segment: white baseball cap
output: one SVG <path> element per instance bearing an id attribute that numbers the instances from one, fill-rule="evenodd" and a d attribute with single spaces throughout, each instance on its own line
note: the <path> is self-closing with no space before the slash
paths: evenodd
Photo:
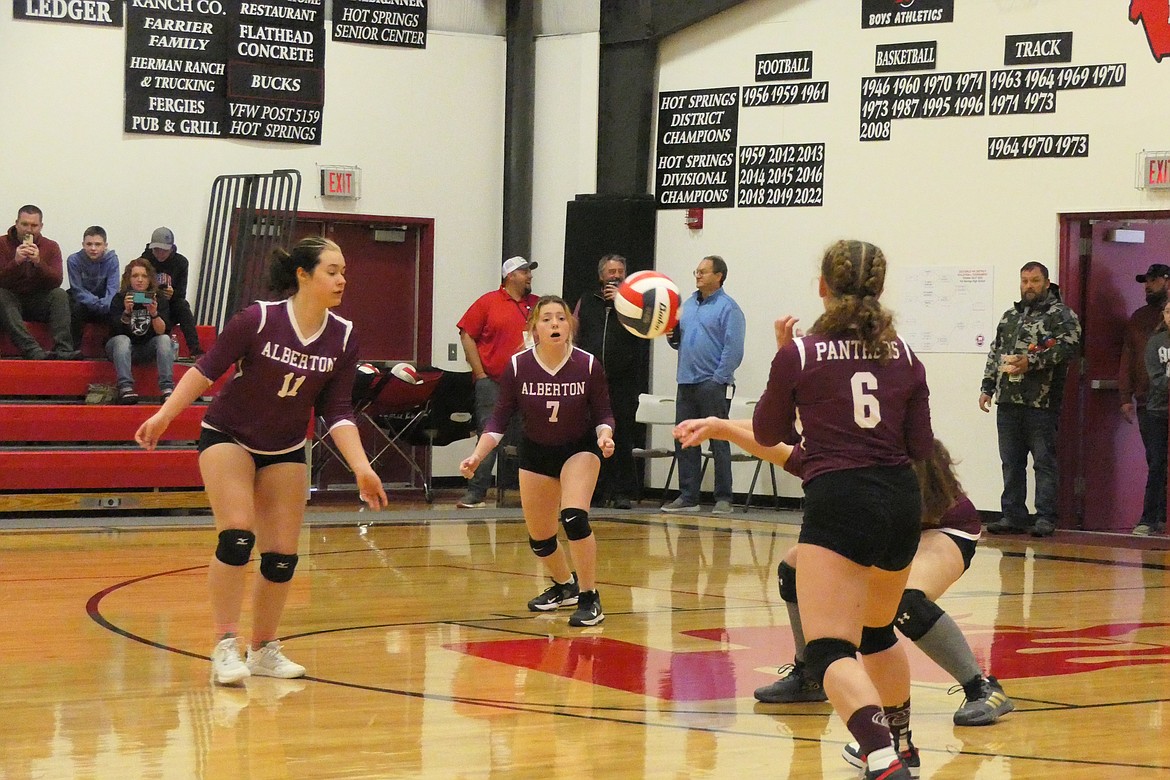
<path id="1" fill-rule="evenodd" d="M 515 256 L 508 259 L 503 263 L 501 273 L 502 278 L 506 277 L 514 271 L 527 269 L 532 270 L 538 268 L 538 263 L 534 261 L 529 261 L 521 256 Z"/>

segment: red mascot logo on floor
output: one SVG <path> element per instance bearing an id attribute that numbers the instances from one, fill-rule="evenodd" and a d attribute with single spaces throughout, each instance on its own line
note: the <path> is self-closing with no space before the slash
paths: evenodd
<path id="1" fill-rule="evenodd" d="M 1140 21 L 1144 28 L 1150 48 L 1155 60 L 1159 62 L 1170 53 L 1170 2 L 1166 0 L 1131 0 L 1129 12 L 1129 18 L 1132 23 L 1136 24 Z"/>
<path id="2" fill-rule="evenodd" d="M 683 631 L 688 643 L 711 642 L 711 649 L 673 651 L 602 637 L 512 639 L 449 644 L 444 646 L 466 655 L 668 701 L 697 702 L 749 697 L 755 688 L 775 680 L 775 669 L 793 657 L 791 631 L 785 626 L 712 628 Z M 965 627 L 976 654 L 990 660 L 990 671 L 1003 680 L 1069 675 L 1106 669 L 1168 663 L 1167 623 L 1135 622 L 1091 625 L 1080 628 Z M 946 683 L 952 680 L 907 641 L 913 677 L 918 682 Z"/>

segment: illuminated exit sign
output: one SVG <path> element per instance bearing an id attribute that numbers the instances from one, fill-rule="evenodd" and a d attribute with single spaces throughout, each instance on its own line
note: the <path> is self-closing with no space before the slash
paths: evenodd
<path id="1" fill-rule="evenodd" d="M 1170 189 L 1170 152 L 1144 152 L 1139 155 L 1138 172 L 1138 187 L 1144 189 Z"/>
<path id="2" fill-rule="evenodd" d="M 349 199 L 358 199 L 360 195 L 360 168 L 353 166 L 319 166 L 320 178 L 320 193 L 322 197 Z"/>

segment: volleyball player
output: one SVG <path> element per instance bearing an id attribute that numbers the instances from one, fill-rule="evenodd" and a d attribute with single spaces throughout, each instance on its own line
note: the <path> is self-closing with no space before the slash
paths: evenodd
<path id="1" fill-rule="evenodd" d="M 823 685 L 829 700 L 859 744 L 867 780 L 901 780 L 912 777 L 908 764 L 917 760 L 917 751 L 909 741 L 909 664 L 894 633 L 893 622 L 918 544 L 921 511 L 919 487 L 910 463 L 929 457 L 933 441 L 925 369 L 892 326 L 892 316 L 879 303 L 886 275 L 886 258 L 877 246 L 859 241 L 839 241 L 828 248 L 821 261 L 819 288 L 825 311 L 805 337 L 794 337 L 795 317 L 777 320 L 777 350 L 767 384 L 753 416 L 754 437 L 763 446 L 802 441 L 805 511 L 796 553 L 804 574 L 796 581 L 806 639 L 806 664 L 813 679 Z M 803 440 L 795 430 L 799 413 Z"/>
<path id="2" fill-rule="evenodd" d="M 252 675 L 286 678 L 302 677 L 306 668 L 286 658 L 276 634 L 297 562 L 297 545 L 304 515 L 306 483 L 305 438 L 313 411 L 325 421 L 334 440 L 354 474 L 361 498 L 372 510 L 386 506 L 386 494 L 362 447 L 350 399 L 358 361 L 352 323 L 329 311 L 340 304 L 345 287 L 345 259 L 336 243 L 317 236 L 302 239 L 291 251 L 273 250 L 269 286 L 285 300 L 255 303 L 231 318 L 212 348 L 182 378 L 170 399 L 136 431 L 135 441 L 151 451 L 174 418 L 206 392 L 214 381 L 234 366 L 234 373 L 205 414 L 199 448 L 199 464 L 218 533 L 218 544 L 207 574 L 217 643 L 211 655 L 213 684 L 235 684 Z M 244 661 L 237 640 L 248 563 L 254 546 L 260 547 L 260 576 L 254 585 L 251 641 Z"/>
<path id="3" fill-rule="evenodd" d="M 935 438 L 930 459 L 913 464 L 923 498 L 922 534 L 894 626 L 959 683 L 966 697 L 952 718 L 958 726 L 990 726 L 1016 707 L 995 677 L 985 675 L 957 624 L 935 603 L 969 567 L 983 528 L 977 511 L 966 495 L 954 471 L 954 461 L 946 447 Z M 793 548 L 778 567 L 780 593 L 787 607 L 795 641 L 795 663 L 781 668 L 786 676 L 755 691 L 755 698 L 763 703 L 817 702 L 826 700 L 823 688 L 809 677 L 804 658 L 805 644 L 796 591 L 796 554 Z M 674 430 L 683 446 L 699 446 L 709 438 L 725 439 L 799 476 L 803 454 L 800 447 L 781 443 L 769 448 L 760 447 L 754 440 L 750 420 L 726 420 L 712 417 L 681 422 Z"/>
<path id="4" fill-rule="evenodd" d="M 614 454 L 613 419 L 604 372 L 599 359 L 573 345 L 573 322 L 568 306 L 558 296 L 544 296 L 534 305 L 527 324 L 535 346 L 513 356 L 500 380 L 500 393 L 493 413 L 473 453 L 459 464 L 463 475 L 469 478 L 484 457 L 498 445 L 514 412 L 519 411 L 525 432 L 519 445 L 520 493 L 531 549 L 542 560 L 553 581 L 550 587 L 527 603 L 530 611 L 546 612 L 565 606 L 578 606 L 568 621 L 571 626 L 593 626 L 605 620 L 596 584 L 596 542 L 589 521 L 588 507 L 597 481 L 601 459 Z M 575 573 L 557 539 L 558 521 L 568 539 Z"/>

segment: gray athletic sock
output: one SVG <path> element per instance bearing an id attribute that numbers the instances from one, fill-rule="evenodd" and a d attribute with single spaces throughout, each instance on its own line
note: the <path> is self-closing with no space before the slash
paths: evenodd
<path id="1" fill-rule="evenodd" d="M 916 645 L 932 660 L 951 675 L 959 684 L 964 684 L 976 677 L 982 677 L 982 671 L 960 629 L 949 615 L 944 613 L 924 636 L 915 641 Z"/>
<path id="2" fill-rule="evenodd" d="M 803 629 L 799 614 L 798 604 L 785 602 L 788 612 L 792 629 L 795 648 L 795 652 L 794 657 L 797 662 L 803 663 L 806 641 L 803 633 Z"/>

